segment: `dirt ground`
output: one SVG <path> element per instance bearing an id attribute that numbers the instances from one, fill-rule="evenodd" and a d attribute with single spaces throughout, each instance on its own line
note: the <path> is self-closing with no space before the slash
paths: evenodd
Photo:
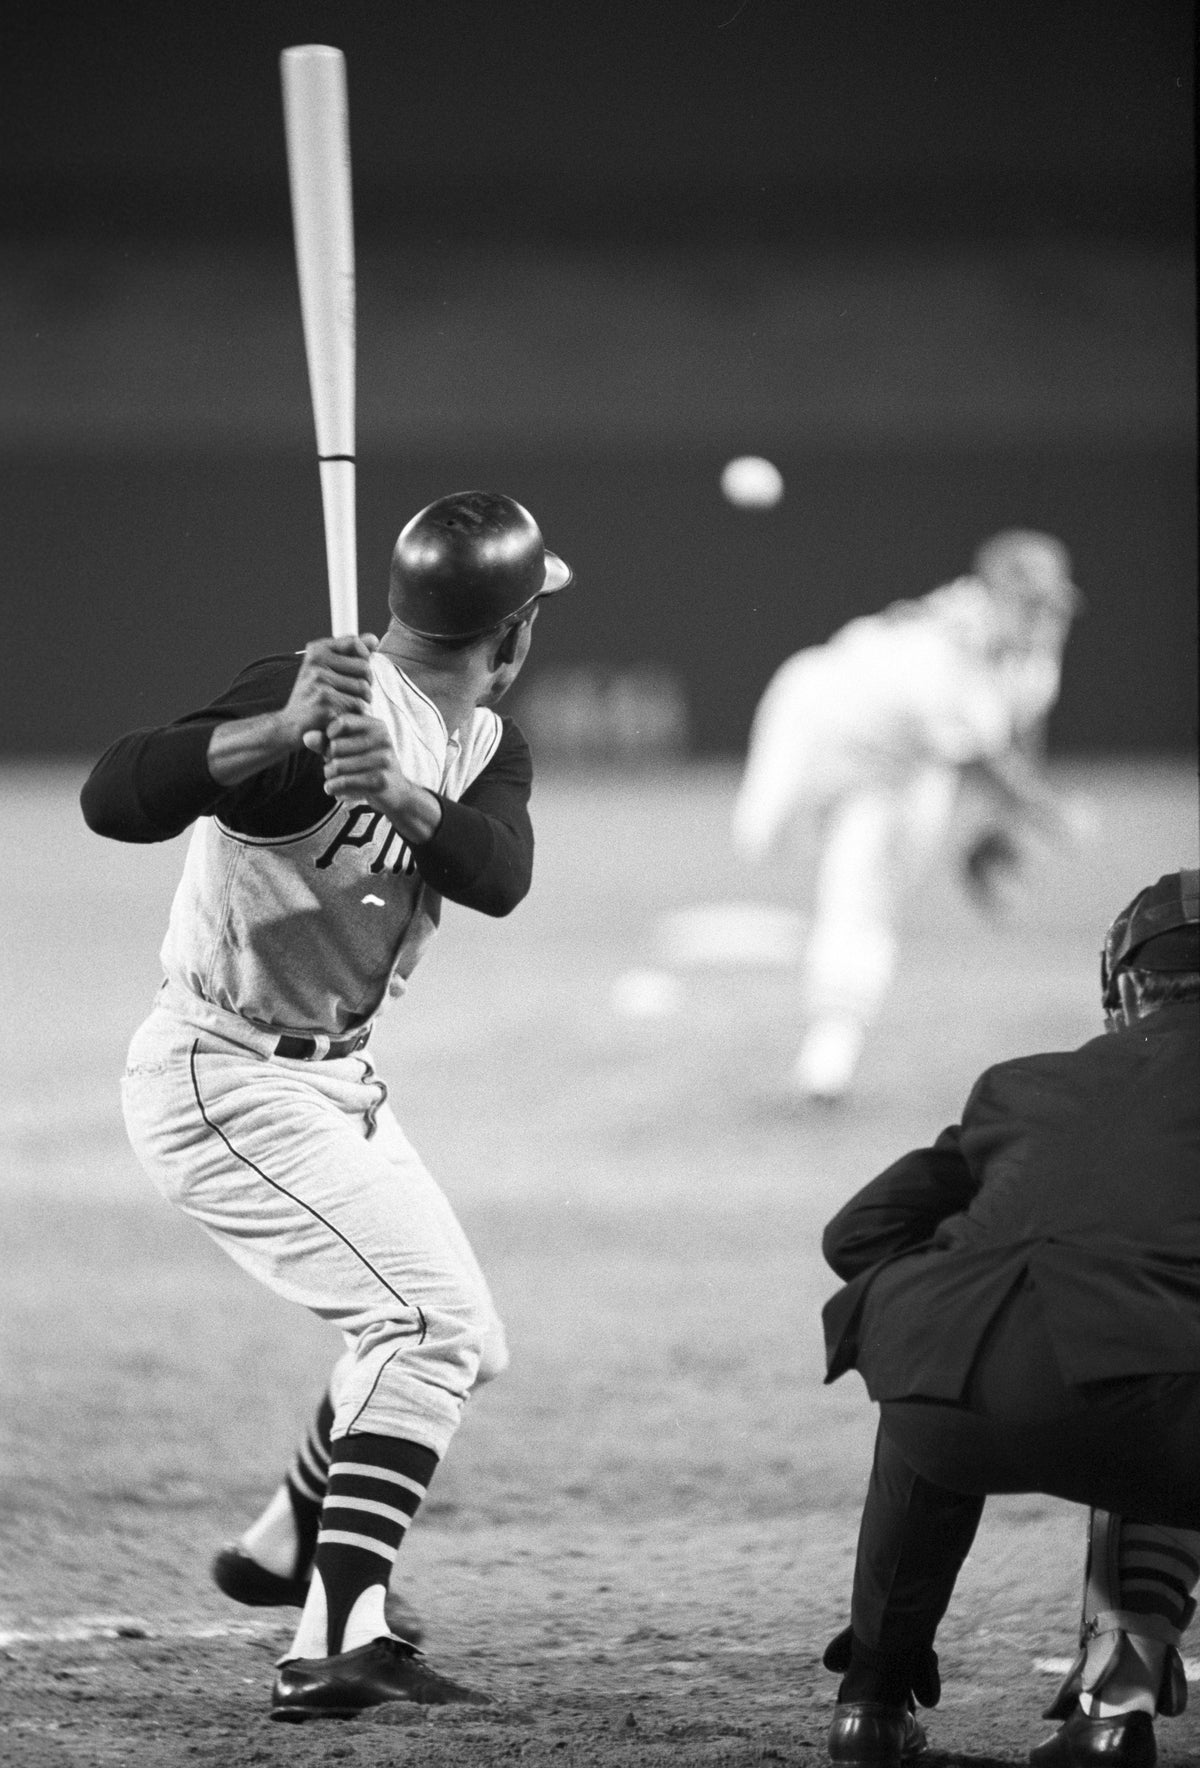
<path id="1" fill-rule="evenodd" d="M 835 1685 L 819 1654 L 846 1616 L 857 1515 L 869 1463 L 874 1416 L 856 1377 L 823 1387 L 819 1308 L 836 1283 L 819 1258 L 820 1227 L 858 1183 L 953 1120 L 978 1069 L 1016 1051 L 1078 1042 L 1096 1030 L 1096 948 L 1109 915 L 1149 878 L 1196 859 L 1195 781 L 1185 767 L 1071 769 L 1063 784 L 1092 800 L 1096 832 L 1078 853 L 1040 856 L 1007 919 L 982 921 L 940 874 L 911 906 L 901 981 L 867 1056 L 859 1095 L 840 1113 L 797 1113 L 780 1094 L 795 1037 L 795 976 L 785 967 L 710 965 L 681 973 L 678 1012 L 635 1020 L 612 1011 L 611 984 L 627 968 L 660 962 L 655 930 L 670 909 L 729 900 L 795 903 L 795 880 L 739 873 L 724 839 L 734 774 L 717 766 L 624 780 L 551 777 L 534 800 L 540 852 L 533 896 L 506 923 L 451 912 L 406 1001 L 379 1032 L 379 1060 L 403 1123 L 456 1204 L 491 1278 L 511 1335 L 513 1368 L 475 1398 L 398 1565 L 398 1581 L 425 1618 L 430 1661 L 495 1697 L 492 1707 L 430 1711 L 390 1705 L 355 1721 L 284 1727 L 266 1718 L 272 1663 L 291 1638 L 287 1616 L 231 1606 L 207 1579 L 212 1552 L 244 1526 L 279 1478 L 338 1348 L 325 1328 L 260 1291 L 151 1191 L 125 1145 L 116 1092 L 125 1045 L 147 1004 L 182 845 L 131 851 L 89 837 L 74 808 L 80 768 L 14 768 L 0 775 L 0 831 L 11 854 L 36 826 L 43 863 L 0 881 L 8 1020 L 0 1069 L 5 1283 L 0 1308 L 3 1576 L 0 1586 L 0 1763 L 30 1768 L 273 1764 L 469 1768 L 511 1762 L 629 1768 L 820 1764 Z M 1038 1718 L 1074 1640 L 1084 1514 L 1034 1495 L 990 1504 L 939 1642 L 946 1694 L 929 1721 L 933 1765 L 1016 1765 L 1051 1727 Z M 1163 1764 L 1200 1763 L 1200 1731 L 1194 1711 L 1158 1727 Z"/>

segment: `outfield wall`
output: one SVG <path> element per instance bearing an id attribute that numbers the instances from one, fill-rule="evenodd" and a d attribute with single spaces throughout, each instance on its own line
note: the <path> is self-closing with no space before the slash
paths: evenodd
<path id="1" fill-rule="evenodd" d="M 526 684 L 578 666 L 613 672 L 653 664 L 685 701 L 692 749 L 708 755 L 741 749 L 756 698 L 778 661 L 856 614 L 925 590 L 965 569 L 977 541 L 1002 526 L 1045 526 L 1069 544 L 1089 609 L 1072 638 L 1052 742 L 1062 751 L 1192 754 L 1196 743 L 1195 273 L 1183 250 L 1091 240 L 910 249 L 634 252 L 497 248 L 429 239 L 412 252 L 368 243 L 360 256 L 359 549 L 363 625 L 383 622 L 387 559 L 399 523 L 434 495 L 476 484 L 505 490 L 531 505 L 579 584 L 541 621 Z M 312 426 L 289 244 L 133 242 L 127 249 L 62 239 L 0 256 L 0 500 L 7 621 L 0 754 L 89 753 L 132 722 L 158 720 L 221 685 L 246 658 L 299 645 L 325 628 L 324 557 Z M 783 470 L 787 494 L 773 512 L 734 511 L 717 490 L 722 462 L 740 452 L 767 453 Z"/>
<path id="2" fill-rule="evenodd" d="M 963 568 L 978 537 L 1010 522 L 1044 524 L 1069 540 L 1089 606 L 1072 639 L 1051 739 L 1061 752 L 1191 752 L 1196 733 L 1195 462 L 1186 446 L 1134 449 L 777 449 L 788 492 L 775 512 L 735 512 L 715 489 L 722 458 L 714 450 L 543 455 L 483 448 L 368 462 L 361 471 L 360 555 L 362 624 L 380 629 L 396 515 L 462 483 L 494 484 L 527 500 L 577 572 L 577 584 L 541 618 L 526 681 L 572 665 L 662 665 L 681 685 L 696 751 L 722 753 L 742 747 L 755 700 L 773 667 L 794 648 L 820 640 L 849 615 L 922 590 Z M 0 749 L 12 754 L 91 752 L 127 725 L 160 720 L 224 683 L 241 662 L 266 651 L 296 648 L 325 628 L 323 551 L 314 467 L 297 455 L 119 450 L 104 455 L 60 452 L 0 458 L 6 537 L 8 685 L 0 702 Z"/>

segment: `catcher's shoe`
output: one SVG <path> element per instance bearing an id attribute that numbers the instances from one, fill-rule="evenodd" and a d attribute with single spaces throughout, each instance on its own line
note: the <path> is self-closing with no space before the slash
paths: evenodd
<path id="1" fill-rule="evenodd" d="M 462 1686 L 433 1670 L 419 1652 L 400 1639 L 381 1637 L 362 1647 L 321 1659 L 292 1659 L 280 1664 L 272 1692 L 271 1719 L 297 1722 L 319 1717 L 351 1717 L 365 1709 L 393 1700 L 435 1705 L 458 1703 L 491 1704 L 488 1696 Z"/>
<path id="2" fill-rule="evenodd" d="M 1077 1707 L 1057 1733 L 1030 1751 L 1029 1759 L 1034 1768 L 1153 1768 L 1157 1758 L 1153 1721 L 1150 1715 L 1143 1711 L 1108 1717 L 1090 1717 Z"/>
<path id="3" fill-rule="evenodd" d="M 303 1608 L 308 1595 L 309 1579 L 283 1577 L 269 1571 L 234 1543 L 220 1550 L 214 1558 L 211 1569 L 213 1579 L 222 1592 L 237 1602 L 250 1606 L 263 1607 L 287 1606 Z M 390 1589 L 385 1598 L 385 1619 L 391 1632 L 414 1647 L 421 1642 L 424 1631 L 422 1620 L 405 1599 Z"/>
<path id="4" fill-rule="evenodd" d="M 840 1702 L 836 1704 L 827 1739 L 829 1760 L 840 1768 L 899 1768 L 917 1758 L 927 1747 L 927 1739 L 923 1728 L 909 1707 L 870 1700 Z"/>

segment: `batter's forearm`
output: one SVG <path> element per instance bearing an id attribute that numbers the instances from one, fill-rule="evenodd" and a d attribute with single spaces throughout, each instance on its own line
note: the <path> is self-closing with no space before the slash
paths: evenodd
<path id="1" fill-rule="evenodd" d="M 299 735 L 281 713 L 273 712 L 250 717 L 233 719 L 217 724 L 211 733 L 206 756 L 208 771 L 220 787 L 234 786 L 286 758 L 299 744 Z"/>
<path id="2" fill-rule="evenodd" d="M 389 806 L 385 814 L 411 848 L 425 844 L 433 837 L 442 820 L 442 804 L 436 795 L 427 789 L 410 785 L 401 802 Z"/>

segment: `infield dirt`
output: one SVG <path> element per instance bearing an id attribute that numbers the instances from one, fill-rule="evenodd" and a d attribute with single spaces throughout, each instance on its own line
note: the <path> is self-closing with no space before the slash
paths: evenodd
<path id="1" fill-rule="evenodd" d="M 24 1005 L 6 1029 L 0 1100 L 5 1156 L 2 1404 L 6 1423 L 0 1647 L 0 1763 L 29 1768 L 274 1764 L 470 1768 L 512 1762 L 605 1768 L 820 1763 L 834 1687 L 819 1654 L 846 1616 L 857 1515 L 869 1464 L 874 1417 L 856 1377 L 823 1387 L 819 1306 L 836 1284 L 819 1257 L 820 1227 L 858 1183 L 953 1120 L 977 1071 L 994 1059 L 1093 1035 L 1098 938 L 1112 911 L 1158 872 L 1196 861 L 1195 784 L 1186 768 L 1077 768 L 1065 782 L 1091 795 L 1099 825 L 1087 849 L 1039 858 L 1027 894 L 1004 921 L 980 921 L 941 875 L 912 907 L 901 981 L 865 1062 L 860 1094 L 841 1114 L 799 1114 L 779 1093 L 794 1044 L 794 975 L 785 968 L 709 965 L 680 975 L 680 1012 L 633 1021 L 610 1010 L 612 980 L 654 956 L 658 917 L 706 901 L 796 901 L 792 884 L 742 875 L 726 855 L 732 771 L 706 767 L 635 779 L 550 777 L 534 797 L 539 849 L 534 895 L 503 924 L 448 910 L 441 939 L 379 1035 L 377 1059 L 403 1124 L 461 1212 L 508 1321 L 514 1364 L 471 1408 L 399 1562 L 398 1580 L 426 1620 L 430 1661 L 496 1697 L 489 1709 L 382 1708 L 355 1721 L 284 1727 L 266 1718 L 272 1663 L 291 1637 L 287 1617 L 232 1607 L 207 1580 L 212 1551 L 242 1528 L 280 1476 L 338 1347 L 324 1327 L 259 1290 L 152 1192 L 126 1147 L 116 1094 L 124 1047 L 157 982 L 156 952 L 182 849 L 122 850 L 87 835 L 74 804 L 82 769 L 15 768 L 0 776 L 0 828 L 12 853 L 35 824 L 56 865 L 2 880 L 7 999 Z M 940 1638 L 945 1698 L 928 1720 L 934 1765 L 1024 1763 L 1056 1679 L 1036 1664 L 1072 1650 L 1083 1546 L 1082 1512 L 1032 1496 L 991 1503 Z M 1163 1764 L 1200 1763 L 1193 1712 L 1159 1727 Z"/>

